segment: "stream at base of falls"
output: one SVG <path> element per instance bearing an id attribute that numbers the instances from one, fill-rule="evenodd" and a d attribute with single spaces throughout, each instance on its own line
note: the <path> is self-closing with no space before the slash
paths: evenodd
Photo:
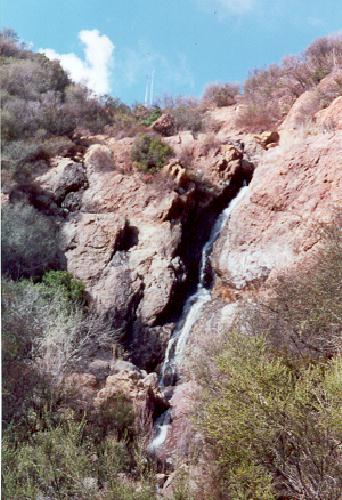
<path id="1" fill-rule="evenodd" d="M 218 238 L 223 228 L 228 222 L 231 214 L 234 209 L 242 199 L 246 192 L 248 186 L 244 185 L 239 191 L 237 195 L 221 213 L 218 217 L 212 229 L 208 240 L 203 247 L 199 269 L 198 278 L 198 282 L 196 290 L 187 300 L 184 306 L 180 319 L 173 332 L 167 347 L 159 381 L 159 385 L 163 393 L 169 398 L 172 396 L 172 389 L 177 383 L 181 370 L 183 357 L 185 353 L 188 340 L 194 325 L 200 316 L 203 307 L 211 298 L 211 263 L 210 259 L 214 243 Z M 148 452 L 153 453 L 165 442 L 171 423 L 171 410 L 167 410 L 155 420 L 155 435 L 148 447 Z"/>

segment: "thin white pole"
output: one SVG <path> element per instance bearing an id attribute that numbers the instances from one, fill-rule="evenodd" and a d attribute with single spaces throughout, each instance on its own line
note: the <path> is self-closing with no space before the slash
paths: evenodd
<path id="1" fill-rule="evenodd" d="M 150 103 L 151 107 L 153 105 L 154 97 L 154 82 L 155 74 L 155 70 L 152 71 L 151 80 L 150 97 Z"/>
<path id="2" fill-rule="evenodd" d="M 149 95 L 149 76 L 147 75 L 146 84 L 145 95 L 145 99 L 144 103 L 146 107 L 148 105 Z"/>

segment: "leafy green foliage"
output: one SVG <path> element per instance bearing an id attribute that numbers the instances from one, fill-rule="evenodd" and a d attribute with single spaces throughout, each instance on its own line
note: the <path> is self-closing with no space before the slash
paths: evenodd
<path id="1" fill-rule="evenodd" d="M 84 292 L 85 288 L 83 283 L 79 280 L 75 279 L 72 274 L 65 271 L 48 271 L 43 275 L 42 280 L 43 283 L 54 289 L 61 290 L 67 299 L 81 301 L 84 297 Z"/>
<path id="2" fill-rule="evenodd" d="M 159 106 L 155 106 L 152 110 L 149 111 L 146 117 L 142 120 L 142 124 L 148 127 L 152 125 L 161 115 L 161 110 Z"/>
<path id="3" fill-rule="evenodd" d="M 153 173 L 161 169 L 165 164 L 168 158 L 172 155 L 172 151 L 171 147 L 163 143 L 161 139 L 157 136 L 141 135 L 134 141 L 131 152 L 131 158 L 137 165 L 141 169 L 147 172 Z"/>
<path id="4" fill-rule="evenodd" d="M 57 425 L 50 425 L 45 429 L 37 432 L 26 442 L 13 444 L 9 434 L 5 433 L 3 445 L 3 491 L 4 497 L 13 499 L 36 498 L 43 495 L 58 499 L 73 498 L 91 499 L 96 497 L 111 500 L 146 500 L 154 497 L 153 488 L 148 484 L 142 484 L 141 490 L 137 491 L 132 480 L 123 481 L 119 474 L 126 470 L 129 459 L 124 444 L 116 441 L 112 438 L 107 438 L 100 445 L 96 445 L 85 431 L 85 422 L 77 422 L 69 415 Z"/>
<path id="5" fill-rule="evenodd" d="M 339 416 L 342 393 L 338 385 L 342 375 L 342 366 L 340 358 L 324 366 L 311 366 L 301 372 L 299 376 L 290 369 L 283 358 L 269 356 L 265 339 L 261 337 L 248 338 L 232 334 L 225 345 L 222 354 L 216 359 L 220 375 L 205 396 L 201 424 L 209 439 L 214 442 L 223 477 L 233 498 L 271 499 L 277 497 L 277 491 L 285 491 L 290 495 L 297 495 L 313 499 L 319 491 L 325 492 L 325 499 L 339 499 L 341 466 L 338 445 L 342 437 Z"/>
<path id="6" fill-rule="evenodd" d="M 43 215 L 31 206 L 23 203 L 17 203 L 12 205 L 5 205 L 2 210 L 2 232 L 1 236 L 2 250 L 2 272 L 15 279 L 22 277 L 39 277 L 46 269 L 58 266 L 58 233 L 53 219 Z"/>

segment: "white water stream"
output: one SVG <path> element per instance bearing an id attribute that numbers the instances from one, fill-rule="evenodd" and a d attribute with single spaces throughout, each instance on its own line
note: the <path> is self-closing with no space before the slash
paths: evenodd
<path id="1" fill-rule="evenodd" d="M 246 193 L 248 186 L 244 185 L 229 205 L 218 217 L 213 227 L 209 238 L 203 247 L 199 272 L 197 289 L 187 300 L 184 306 L 179 322 L 175 328 L 166 350 L 161 372 L 160 387 L 164 389 L 169 386 L 175 385 L 177 377 L 180 372 L 183 358 L 192 328 L 200 316 L 203 305 L 211 299 L 211 289 L 206 286 L 207 273 L 210 268 L 210 258 L 213 247 L 223 228 L 228 222 L 232 212 L 240 202 Z M 155 429 L 155 436 L 148 448 L 150 452 L 154 451 L 165 442 L 166 437 L 171 424 L 171 411 L 167 410 L 156 420 Z"/>

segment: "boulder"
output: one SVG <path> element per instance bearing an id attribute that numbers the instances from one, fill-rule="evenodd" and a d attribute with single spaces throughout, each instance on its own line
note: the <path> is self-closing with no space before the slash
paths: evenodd
<path id="1" fill-rule="evenodd" d="M 57 203 L 61 203 L 66 197 L 69 194 L 82 191 L 87 185 L 87 180 L 86 171 L 82 163 L 76 162 L 67 158 L 62 158 L 60 159 L 56 159 L 53 163 L 54 166 L 48 170 L 45 174 L 40 176 L 35 179 L 36 183 L 42 191 L 53 194 L 53 198 Z M 66 203 L 70 205 L 71 198 Z M 79 200 L 76 204 L 79 205 Z"/>
<path id="2" fill-rule="evenodd" d="M 320 127 L 323 132 L 333 132 L 337 130 L 342 130 L 342 96 L 335 98 L 332 104 L 323 110 L 318 112 L 316 115 L 316 120 L 318 127 Z"/>
<path id="3" fill-rule="evenodd" d="M 184 188 L 188 185 L 189 181 L 189 180 L 186 169 L 183 167 L 179 160 L 173 160 L 168 164 L 164 167 L 163 172 L 167 174 L 173 178 L 177 186 Z"/>
<path id="4" fill-rule="evenodd" d="M 97 392 L 93 401 L 94 406 L 98 408 L 110 408 L 113 400 L 117 396 L 124 396 L 126 400 L 132 403 L 135 420 L 135 424 L 138 430 L 144 432 L 145 436 L 151 436 L 153 428 L 153 416 L 156 411 L 162 411 L 168 408 L 168 404 L 164 399 L 158 388 L 157 379 L 157 375 L 152 373 L 143 378 L 141 372 L 136 368 L 131 371 L 123 370 L 107 377 L 104 387 Z"/>
<path id="5" fill-rule="evenodd" d="M 164 136 L 171 136 L 174 128 L 174 121 L 173 116 L 169 113 L 163 113 L 152 125 L 153 130 L 160 134 Z"/>
<path id="6" fill-rule="evenodd" d="M 86 167 L 89 174 L 99 171 L 101 172 L 106 171 L 110 171 L 114 169 L 114 165 L 112 153 L 110 149 L 107 145 L 101 144 L 94 144 L 89 147 L 87 152 L 84 157 L 84 162 Z"/>
<path id="7" fill-rule="evenodd" d="M 256 142 L 261 145 L 264 149 L 268 149 L 271 147 L 273 147 L 278 144 L 279 140 L 279 133 L 276 131 L 265 131 L 255 136 Z"/>

